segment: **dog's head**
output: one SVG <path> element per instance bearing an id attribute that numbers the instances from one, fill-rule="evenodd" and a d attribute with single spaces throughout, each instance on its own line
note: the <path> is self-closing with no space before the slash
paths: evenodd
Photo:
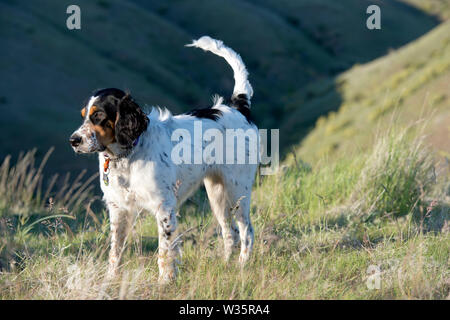
<path id="1" fill-rule="evenodd" d="M 110 88 L 97 91 L 91 96 L 87 105 L 82 108 L 81 113 L 83 120 L 82 124 L 71 136 L 69 141 L 76 153 L 88 153 L 105 151 L 110 145 L 117 144 L 120 149 L 129 149 L 133 146 L 133 142 L 146 130 L 148 123 L 148 118 L 131 96 L 121 90 L 113 88 Z"/>

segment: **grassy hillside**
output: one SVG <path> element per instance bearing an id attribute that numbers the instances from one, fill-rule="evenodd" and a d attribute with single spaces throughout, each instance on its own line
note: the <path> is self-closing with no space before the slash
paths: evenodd
<path id="1" fill-rule="evenodd" d="M 450 22 L 444 22 L 420 38 L 373 61 L 356 65 L 341 73 L 336 72 L 342 66 L 378 56 L 383 50 L 368 58 L 359 49 L 352 52 L 350 39 L 339 39 L 339 50 L 332 52 L 333 42 L 318 42 L 313 32 L 315 19 L 307 20 L 319 8 L 345 13 L 344 4 L 330 1 L 231 1 L 223 5 L 223 13 L 215 13 L 212 1 L 199 2 L 198 13 L 181 1 L 174 8 L 157 1 L 147 4 L 138 0 L 118 2 L 91 1 L 95 14 L 87 19 L 97 19 L 129 10 L 135 14 L 135 19 L 149 18 L 178 33 L 183 42 L 203 29 L 203 21 L 210 18 L 208 33 L 216 33 L 248 57 L 258 86 L 269 91 L 276 78 L 264 77 L 264 71 L 293 70 L 292 77 L 301 67 L 312 71 L 298 79 L 299 88 L 289 90 L 280 85 L 280 95 L 271 95 L 279 117 L 281 140 L 288 156 L 276 176 L 257 177 L 252 196 L 251 214 L 255 229 L 255 253 L 245 268 L 238 268 L 236 254 L 229 263 L 222 262 L 222 242 L 219 228 L 210 211 L 205 193 L 201 190 L 188 200 L 180 212 L 178 233 L 183 234 L 181 272 L 176 282 L 164 287 L 157 285 L 157 224 L 152 216 L 144 214 L 135 221 L 135 233 L 129 235 L 120 276 L 112 281 L 106 279 L 109 221 L 92 188 L 96 183 L 82 174 L 77 177 L 66 176 L 55 185 L 56 178 L 43 177 L 44 167 L 33 152 L 23 155 L 18 162 L 6 156 L 0 170 L 0 299 L 373 299 L 450 299 L 450 189 L 449 144 Z M 68 36 L 58 28 L 48 11 L 9 1 L 7 19 L 19 26 L 34 18 L 47 22 L 46 32 L 52 32 L 47 44 L 56 50 L 75 41 L 79 45 L 72 49 L 93 59 L 74 59 L 80 67 L 71 69 L 73 81 L 86 79 L 85 90 L 109 79 L 127 81 L 176 105 L 183 102 L 184 79 L 192 79 L 191 98 L 215 88 L 231 87 L 229 70 L 215 59 L 199 52 L 186 53 L 179 47 L 179 64 L 171 65 L 173 39 L 165 39 L 155 30 L 154 42 L 164 47 L 164 51 L 152 50 L 152 60 L 140 60 L 142 52 L 104 51 L 96 38 L 110 44 L 126 36 L 142 46 L 151 45 L 139 40 L 141 31 L 127 34 L 104 34 L 102 28 L 90 29 L 95 38 L 85 35 Z M 236 19 L 233 32 L 247 34 L 245 21 L 251 21 L 249 32 L 265 32 L 280 54 L 278 64 L 269 64 L 272 53 L 262 59 L 272 48 L 270 44 L 258 54 L 257 42 L 248 45 L 239 37 L 223 34 L 224 15 L 237 15 L 244 11 L 248 20 Z M 7 96 L 2 103 L 16 119 L 27 118 L 30 128 L 36 128 L 30 110 L 39 113 L 45 110 L 12 108 L 15 102 Z M 54 91 L 55 99 L 66 99 L 69 122 L 78 116 L 78 106 L 70 104 L 77 92 Z M 421 13 L 396 1 L 381 1 L 386 5 L 420 21 Z M 68 66 L 57 59 L 46 58 L 43 50 L 33 58 L 55 71 Z M 164 84 L 152 81 L 144 83 L 139 68 L 150 68 L 168 81 Z M 56 104 L 46 109 L 64 131 L 66 117 Z M 307 51 L 302 60 L 289 58 L 293 38 Z M 374 266 L 380 269 L 380 289 L 371 289 L 367 284 Z M 19 136 L 24 129 L 2 117 L 2 127 Z M 323 18 L 323 23 L 348 28 L 344 23 L 350 16 L 336 22 L 329 11 Z M 29 134 L 30 139 L 60 137 L 56 132 Z M 107 75 L 90 71 L 96 66 L 92 61 L 109 66 Z M 23 72 L 19 65 L 2 61 L 5 70 Z M 358 49 L 376 39 L 358 38 Z M 345 1 L 347 8 L 362 8 L 358 1 Z M 49 132 L 55 127 L 50 120 L 44 120 Z M 16 98 L 33 103 L 28 94 Z M 49 158 L 63 159 L 57 150 Z M 190 61 L 197 61 L 202 67 L 191 66 Z M 319 64 L 330 59 L 334 61 L 326 66 Z M 166 88 L 178 87 L 175 94 Z M 44 96 L 46 82 L 40 84 Z M 438 18 L 445 19 L 444 8 Z M 429 2 L 438 5 L 444 3 L 437 0 Z M 9 39 L 12 47 L 20 45 Z M 27 51 L 37 53 L 31 45 Z"/>
<path id="2" fill-rule="evenodd" d="M 361 152 L 372 145 L 375 138 L 374 132 L 386 130 L 394 117 L 396 126 L 409 124 L 423 116 L 429 116 L 428 140 L 440 154 L 449 157 L 449 128 L 450 110 L 449 106 L 450 60 L 450 22 L 441 25 L 425 36 L 409 45 L 384 57 L 362 66 L 357 66 L 337 77 L 328 79 L 310 86 L 292 96 L 286 107 L 293 112 L 280 131 L 294 141 L 303 135 L 299 130 L 310 117 L 311 111 L 326 104 L 328 109 L 337 110 L 319 118 L 314 128 L 297 149 L 298 156 L 307 161 L 316 161 L 326 155 L 333 157 L 347 157 L 351 151 Z M 340 100 L 335 99 L 336 91 L 339 92 Z"/>
<path id="3" fill-rule="evenodd" d="M 0 82 L 0 109 L 7 117 L 2 117 L 0 125 L 1 144 L 0 157 L 38 147 L 37 157 L 41 159 L 45 151 L 52 145 L 56 146 L 56 151 L 50 161 L 49 171 L 78 171 L 84 168 L 95 169 L 96 165 L 92 158 L 74 157 L 66 139 L 79 123 L 79 111 L 83 102 L 94 89 L 113 86 L 129 89 L 142 104 L 166 106 L 175 112 L 209 104 L 211 95 L 218 92 L 228 98 L 233 86 L 231 71 L 219 58 L 182 46 L 193 38 L 207 34 L 221 39 L 241 53 L 249 69 L 255 90 L 254 104 L 256 121 L 262 127 L 279 127 L 283 119 L 286 101 L 304 86 L 337 74 L 350 67 L 356 62 L 366 62 L 386 53 L 388 49 L 401 46 L 425 33 L 437 24 L 437 20 L 422 12 L 401 5 L 396 1 L 384 1 L 382 5 L 384 29 L 370 33 L 365 27 L 365 7 L 371 1 L 349 0 L 343 2 L 323 1 L 178 1 L 170 5 L 165 1 L 114 0 L 110 1 L 78 1 L 82 14 L 82 30 L 70 32 L 65 26 L 67 2 L 57 1 L 42 1 L 37 5 L 30 1 L 9 0 L 0 2 L 0 36 L 5 49 L 0 51 L 0 67 L 5 81 Z M 312 125 L 318 116 L 328 112 L 328 108 L 323 108 L 311 116 L 307 126 Z"/>
<path id="4" fill-rule="evenodd" d="M 419 0 L 401 0 L 401 1 L 414 6 L 430 14 L 434 15 L 442 20 L 446 20 L 450 18 L 450 2 L 446 0 L 429 0 L 425 1 Z"/>

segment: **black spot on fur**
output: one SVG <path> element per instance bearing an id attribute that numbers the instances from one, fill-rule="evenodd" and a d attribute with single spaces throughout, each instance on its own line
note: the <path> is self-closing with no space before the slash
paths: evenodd
<path id="1" fill-rule="evenodd" d="M 169 165 L 166 160 L 165 161 L 163 157 L 160 153 L 160 158 L 161 162 L 163 162 L 167 168 L 168 166 L 169 168 Z"/>
<path id="2" fill-rule="evenodd" d="M 194 109 L 186 113 L 188 115 L 194 116 L 198 118 L 202 118 L 209 119 L 215 121 L 216 121 L 222 116 L 222 112 L 220 110 L 211 108 L 197 108 L 199 109 Z"/>
<path id="3" fill-rule="evenodd" d="M 236 96 L 232 96 L 230 106 L 235 109 L 239 111 L 246 119 L 249 124 L 253 123 L 251 116 L 250 106 L 248 98 L 246 94 L 240 94 Z"/>

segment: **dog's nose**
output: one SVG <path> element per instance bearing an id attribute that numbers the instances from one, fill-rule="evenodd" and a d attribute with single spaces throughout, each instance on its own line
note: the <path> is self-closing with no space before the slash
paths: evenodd
<path id="1" fill-rule="evenodd" d="M 80 146 L 78 145 L 81 143 L 82 139 L 80 136 L 76 135 L 72 135 L 69 140 L 70 144 L 74 147 Z"/>

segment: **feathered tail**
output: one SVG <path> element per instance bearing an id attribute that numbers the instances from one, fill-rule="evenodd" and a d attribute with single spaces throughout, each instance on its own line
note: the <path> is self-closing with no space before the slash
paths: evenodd
<path id="1" fill-rule="evenodd" d="M 224 45 L 222 41 L 214 39 L 208 36 L 204 36 L 195 41 L 185 46 L 201 48 L 206 51 L 209 51 L 224 58 L 234 71 L 235 84 L 233 94 L 231 99 L 233 103 L 236 103 L 241 106 L 245 105 L 248 109 L 250 106 L 250 99 L 254 93 L 251 85 L 248 80 L 248 72 L 239 54 L 230 48 Z"/>

